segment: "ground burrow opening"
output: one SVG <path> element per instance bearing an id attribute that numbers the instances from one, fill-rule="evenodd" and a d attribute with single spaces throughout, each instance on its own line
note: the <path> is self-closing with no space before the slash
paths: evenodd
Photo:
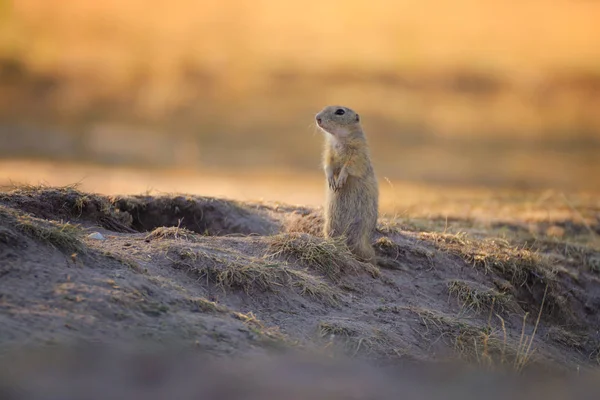
<path id="1" fill-rule="evenodd" d="M 129 213 L 132 218 L 131 227 L 140 232 L 147 232 L 159 227 L 171 227 L 178 226 L 204 235 L 219 236 L 235 234 L 250 235 L 248 234 L 267 235 L 275 233 L 278 228 L 275 223 L 254 210 L 232 201 L 204 197 L 186 196 L 164 197 L 140 196 L 133 196 L 114 200 L 114 207 L 120 211 Z"/>

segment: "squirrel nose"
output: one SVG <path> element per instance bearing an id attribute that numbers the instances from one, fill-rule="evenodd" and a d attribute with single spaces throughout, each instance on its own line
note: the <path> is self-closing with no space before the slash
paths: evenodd
<path id="1" fill-rule="evenodd" d="M 320 117 L 316 117 L 316 120 L 319 125 L 321 124 L 322 120 Z"/>

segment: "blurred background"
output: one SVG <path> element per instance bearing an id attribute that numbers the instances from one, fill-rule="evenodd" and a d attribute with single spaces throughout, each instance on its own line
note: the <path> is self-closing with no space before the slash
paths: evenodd
<path id="1" fill-rule="evenodd" d="M 360 0 L 326 1 L 229 0 L 211 1 L 189 0 L 0 0 L 0 184 L 11 181 L 58 184 L 81 182 L 86 190 L 109 193 L 154 190 L 320 204 L 324 182 L 319 160 L 324 139 L 313 123 L 314 116 L 324 105 L 341 104 L 356 109 L 362 116 L 380 183 L 389 194 L 408 185 L 577 191 L 600 191 L 600 0 L 522 0 Z"/>

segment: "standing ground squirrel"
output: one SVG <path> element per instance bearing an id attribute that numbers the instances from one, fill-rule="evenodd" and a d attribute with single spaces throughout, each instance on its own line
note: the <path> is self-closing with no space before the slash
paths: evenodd
<path id="1" fill-rule="evenodd" d="M 375 253 L 371 243 L 372 235 L 376 227 L 378 212 L 378 185 L 371 162 L 367 141 L 361 126 L 359 115 L 349 108 L 340 106 L 328 106 L 318 113 L 315 118 L 318 125 L 326 134 L 326 143 L 324 155 L 324 168 L 327 181 L 326 202 L 324 209 L 324 237 L 332 237 L 345 235 L 349 248 L 359 258 L 365 261 L 375 262 Z"/>

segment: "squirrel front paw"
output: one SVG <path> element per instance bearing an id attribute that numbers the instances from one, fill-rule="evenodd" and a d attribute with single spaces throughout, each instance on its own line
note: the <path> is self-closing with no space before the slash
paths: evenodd
<path id="1" fill-rule="evenodd" d="M 336 182 L 335 183 L 335 190 L 338 190 L 342 188 L 346 182 L 348 175 L 345 171 L 342 171 L 339 175 Z"/>
<path id="2" fill-rule="evenodd" d="M 336 182 L 336 180 L 334 176 L 333 175 L 329 177 L 328 178 L 328 185 L 330 189 L 335 191 L 337 187 Z"/>

